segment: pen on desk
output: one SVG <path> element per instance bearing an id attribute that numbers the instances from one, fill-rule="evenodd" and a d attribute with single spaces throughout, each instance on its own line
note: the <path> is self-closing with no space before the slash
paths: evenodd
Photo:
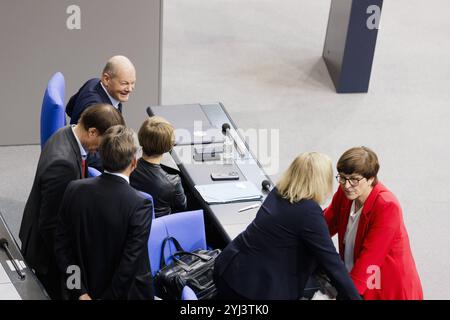
<path id="1" fill-rule="evenodd" d="M 238 211 L 239 213 L 242 212 L 252 209 L 260 207 L 260 204 L 255 204 L 239 209 Z"/>

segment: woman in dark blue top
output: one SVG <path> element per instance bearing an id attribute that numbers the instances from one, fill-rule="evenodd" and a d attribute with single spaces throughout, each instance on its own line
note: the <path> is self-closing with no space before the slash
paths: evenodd
<path id="1" fill-rule="evenodd" d="M 277 185 L 269 194 L 259 210 L 256 217 L 246 230 L 231 242 L 217 258 L 215 264 L 214 277 L 218 292 L 218 299 L 251 299 L 292 300 L 302 298 L 306 282 L 315 270 L 320 267 L 324 270 L 337 290 L 339 298 L 348 299 L 361 299 L 332 242 L 320 205 L 332 193 L 333 175 L 332 165 L 329 158 L 321 153 L 303 153 L 295 159 Z"/>

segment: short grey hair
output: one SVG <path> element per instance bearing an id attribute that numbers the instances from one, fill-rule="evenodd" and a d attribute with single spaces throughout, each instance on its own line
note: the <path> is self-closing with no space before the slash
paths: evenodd
<path id="1" fill-rule="evenodd" d="M 138 150 L 140 149 L 136 133 L 133 130 L 122 125 L 117 125 L 109 128 L 104 135 L 99 150 L 102 160 L 104 169 L 110 172 L 114 173 L 123 171 L 131 164 L 132 160 L 136 158 Z"/>

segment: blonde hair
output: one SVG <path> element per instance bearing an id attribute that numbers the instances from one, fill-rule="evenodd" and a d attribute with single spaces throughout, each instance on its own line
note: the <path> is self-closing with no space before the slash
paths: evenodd
<path id="1" fill-rule="evenodd" d="M 143 124 L 142 124 L 138 133 L 139 142 L 142 147 L 144 155 L 149 156 L 161 155 L 165 153 L 170 151 L 173 147 L 175 142 L 175 135 L 173 126 L 165 119 L 157 116 L 153 116 L 145 120 Z"/>
<path id="2" fill-rule="evenodd" d="M 320 204 L 324 202 L 332 192 L 333 184 L 333 172 L 331 160 L 327 155 L 316 152 L 308 152 L 300 155 L 295 159 L 284 173 L 277 184 L 278 191 L 281 196 L 292 203 L 297 202 L 303 199 L 310 199 Z"/>

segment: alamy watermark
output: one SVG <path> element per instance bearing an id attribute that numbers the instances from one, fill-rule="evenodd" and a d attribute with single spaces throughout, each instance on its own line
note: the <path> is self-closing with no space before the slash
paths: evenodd
<path id="1" fill-rule="evenodd" d="M 69 5 L 66 10 L 66 12 L 69 16 L 67 18 L 66 22 L 66 26 L 68 30 L 80 30 L 81 28 L 81 8 L 77 5 Z"/>
<path id="2" fill-rule="evenodd" d="M 367 274 L 370 275 L 366 282 L 368 290 L 381 289 L 381 270 L 379 266 L 375 265 L 370 265 L 367 269 Z"/>
<path id="3" fill-rule="evenodd" d="M 377 5 L 372 5 L 368 7 L 366 13 L 369 14 L 370 14 L 370 16 L 367 20 L 367 22 L 366 24 L 368 29 L 371 30 L 378 30 L 379 28 L 380 21 L 381 17 L 381 8 Z"/>
<path id="4" fill-rule="evenodd" d="M 228 135 L 233 144 L 232 153 L 232 157 L 235 163 L 239 166 L 248 164 L 253 165 L 258 161 L 268 176 L 278 174 L 280 161 L 280 136 L 279 129 L 256 129 L 252 128 L 244 130 L 241 129 L 235 130 L 230 127 Z M 204 165 L 215 165 L 217 161 L 225 163 L 225 153 L 226 149 L 225 145 L 224 135 L 220 130 L 212 128 L 204 129 L 202 121 L 195 121 L 193 131 L 185 129 L 176 129 L 177 145 L 175 148 L 176 155 L 179 161 L 183 164 L 192 164 L 196 162 L 195 154 L 198 150 L 194 147 L 186 147 L 190 141 L 200 144 L 206 141 L 209 143 L 203 145 L 205 150 L 210 150 L 205 152 L 209 152 L 209 159 L 215 161 L 204 161 Z"/>
<path id="5" fill-rule="evenodd" d="M 66 273 L 68 276 L 66 281 L 66 285 L 67 289 L 72 290 L 80 290 L 81 288 L 81 271 L 79 266 L 77 265 L 71 265 L 67 267 Z"/>

